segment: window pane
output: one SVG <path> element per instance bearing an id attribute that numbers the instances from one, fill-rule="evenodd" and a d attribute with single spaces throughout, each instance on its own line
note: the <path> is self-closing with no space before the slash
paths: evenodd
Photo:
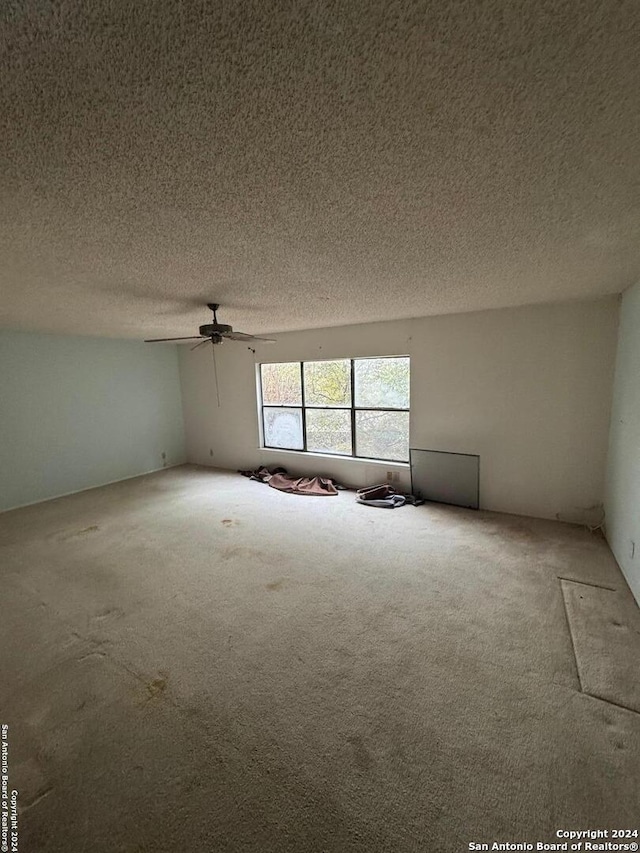
<path id="1" fill-rule="evenodd" d="M 264 441 L 266 446 L 290 449 L 303 449 L 302 414 L 300 409 L 277 408 L 275 409 L 264 407 Z"/>
<path id="2" fill-rule="evenodd" d="M 342 410 L 306 409 L 307 449 L 311 451 L 351 455 L 351 412 Z"/>
<path id="3" fill-rule="evenodd" d="M 332 361 L 304 362 L 305 405 L 335 407 L 351 406 L 351 394 L 350 361 L 346 360 Z"/>
<path id="4" fill-rule="evenodd" d="M 360 407 L 401 408 L 409 408 L 409 389 L 410 361 L 409 357 L 399 357 L 395 358 L 381 358 L 359 359 L 354 362 L 355 376 L 355 406 Z"/>
<path id="5" fill-rule="evenodd" d="M 365 457 L 403 461 L 408 461 L 409 455 L 409 412 L 356 411 L 356 455 Z"/>
<path id="6" fill-rule="evenodd" d="M 261 364 L 262 396 L 264 405 L 301 405 L 301 385 L 300 362 L 291 363 Z"/>

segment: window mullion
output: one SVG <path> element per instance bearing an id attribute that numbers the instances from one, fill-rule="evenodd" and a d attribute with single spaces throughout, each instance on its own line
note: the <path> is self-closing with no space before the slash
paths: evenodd
<path id="1" fill-rule="evenodd" d="M 300 361 L 301 400 L 301 412 L 302 420 L 303 442 L 303 452 L 307 452 L 307 441 L 306 418 L 306 407 L 304 377 L 304 363 Z"/>
<path id="2" fill-rule="evenodd" d="M 355 429 L 356 425 L 355 416 L 355 391 L 354 368 L 354 359 L 350 359 L 350 376 L 351 398 L 351 456 L 356 457 L 356 434 Z"/>

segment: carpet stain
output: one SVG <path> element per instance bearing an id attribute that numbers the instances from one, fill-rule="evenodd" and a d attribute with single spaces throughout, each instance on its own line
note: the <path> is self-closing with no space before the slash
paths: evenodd
<path id="1" fill-rule="evenodd" d="M 232 547 L 224 548 L 221 553 L 220 556 L 222 560 L 227 560 L 235 558 L 259 558 L 263 560 L 269 560 L 273 559 L 273 554 L 268 554 L 261 550 L 249 547 L 237 546 L 239 547 Z"/>
<path id="2" fill-rule="evenodd" d="M 99 525 L 91 525 L 87 527 L 61 536 L 59 537 L 61 541 L 67 541 L 74 538 L 79 537 L 85 536 L 91 533 L 95 532 L 99 530 Z"/>
<path id="3" fill-rule="evenodd" d="M 94 620 L 101 621 L 111 617 L 114 618 L 120 617 L 123 615 L 121 610 L 118 608 L 108 608 L 92 617 Z"/>
<path id="4" fill-rule="evenodd" d="M 354 762 L 357 768 L 363 771 L 369 770 L 373 764 L 373 760 L 371 755 L 365 745 L 362 739 L 359 735 L 353 735 L 346 738 L 347 742 L 353 747 L 353 756 Z"/>
<path id="5" fill-rule="evenodd" d="M 167 678 L 161 677 L 152 680 L 145 685 L 150 698 L 154 698 L 158 696 L 163 694 L 166 688 L 167 684 Z"/>
<path id="6" fill-rule="evenodd" d="M 279 591 L 283 586 L 285 582 L 285 579 L 280 579 L 266 584 L 266 589 L 270 591 Z"/>
<path id="7" fill-rule="evenodd" d="M 226 519 L 222 519 L 221 523 L 226 527 L 230 527 L 238 525 L 239 523 L 237 520 L 228 518 L 224 518 Z"/>
<path id="8" fill-rule="evenodd" d="M 44 790 L 38 793 L 35 798 L 28 802 L 19 809 L 19 813 L 23 813 L 34 806 L 47 796 L 53 791 L 53 787 L 49 787 Z"/>
<path id="9" fill-rule="evenodd" d="M 79 658 L 78 657 L 78 662 L 81 662 L 90 658 L 102 658 L 106 657 L 106 653 L 99 651 L 91 651 Z"/>

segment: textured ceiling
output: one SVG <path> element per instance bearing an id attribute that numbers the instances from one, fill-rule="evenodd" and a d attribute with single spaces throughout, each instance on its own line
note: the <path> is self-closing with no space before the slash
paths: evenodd
<path id="1" fill-rule="evenodd" d="M 0 7 L 0 326 L 131 337 L 190 333 L 208 317 L 204 301 L 222 302 L 221 320 L 247 332 L 276 331 L 594 296 L 619 291 L 640 276 L 640 4 L 615 0 L 446 0 L 438 2 L 277 0 L 56 2 L 4 0 Z"/>

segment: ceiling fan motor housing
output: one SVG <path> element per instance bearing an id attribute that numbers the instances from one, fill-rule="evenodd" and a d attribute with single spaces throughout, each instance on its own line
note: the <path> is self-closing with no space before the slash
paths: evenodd
<path id="1" fill-rule="evenodd" d="M 200 335 L 209 337 L 234 331 L 230 325 L 215 323 L 217 324 L 210 324 L 199 326 L 199 333 Z"/>

